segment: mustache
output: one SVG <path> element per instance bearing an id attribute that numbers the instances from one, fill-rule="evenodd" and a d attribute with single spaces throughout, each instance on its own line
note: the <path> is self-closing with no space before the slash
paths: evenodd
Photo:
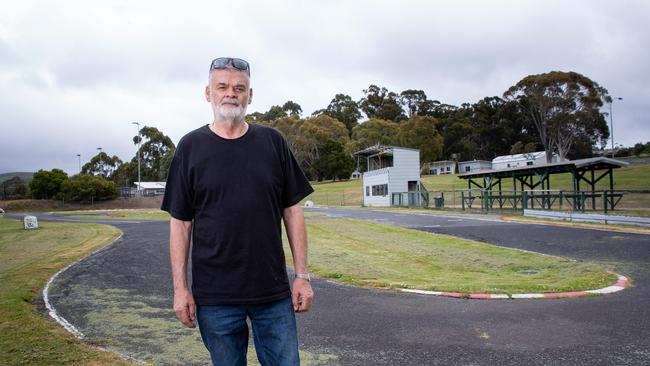
<path id="1" fill-rule="evenodd" d="M 239 106 L 239 101 L 236 99 L 225 99 L 220 103 L 221 105 L 228 104 L 233 104 L 237 106 Z"/>

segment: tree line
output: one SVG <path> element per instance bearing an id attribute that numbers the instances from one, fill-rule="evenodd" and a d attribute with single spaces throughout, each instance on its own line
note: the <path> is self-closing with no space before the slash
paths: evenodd
<path id="1" fill-rule="evenodd" d="M 283 134 L 308 178 L 312 180 L 347 179 L 354 169 L 364 170 L 363 161 L 354 161 L 354 152 L 376 144 L 394 145 L 420 149 L 422 170 L 426 171 L 427 163 L 438 160 L 492 160 L 495 156 L 544 150 L 549 161 L 555 153 L 562 159 L 572 159 L 592 156 L 594 150 L 603 145 L 610 136 L 605 113 L 600 110 L 612 100 L 606 89 L 587 77 L 575 72 L 552 72 L 527 76 L 498 96 L 486 97 L 474 103 L 463 103 L 457 106 L 430 99 L 423 90 L 408 89 L 398 93 L 373 84 L 363 91 L 363 97 L 358 101 L 345 94 L 336 94 L 327 106 L 314 112 L 308 117 L 302 117 L 303 111 L 299 104 L 291 100 L 281 105 L 275 105 L 265 112 L 256 112 L 246 115 L 246 122 L 270 126 Z M 118 186 L 130 187 L 137 179 L 137 154 L 125 163 L 119 157 L 100 152 L 84 165 L 79 175 L 62 178 L 62 171 L 54 173 L 42 183 L 38 172 L 29 187 L 34 198 L 68 197 L 72 199 L 81 197 L 71 192 L 93 184 L 96 191 L 86 189 L 88 194 L 101 191 L 100 182 L 107 181 L 111 191 L 115 193 Z M 134 144 L 141 143 L 141 181 L 164 181 L 176 147 L 170 138 L 154 127 L 144 126 L 133 139 Z M 639 143 L 629 150 L 638 155 L 650 149 L 648 145 Z"/>
<path id="2" fill-rule="evenodd" d="M 346 178 L 356 166 L 352 156 L 354 152 L 378 143 L 421 149 L 422 170 L 426 170 L 426 164 L 436 160 L 492 160 L 495 156 L 545 150 L 549 163 L 555 154 L 564 159 L 591 157 L 594 149 L 604 146 L 609 136 L 606 113 L 600 111 L 606 103 L 611 103 L 611 98 L 605 88 L 580 73 L 552 71 L 548 73 L 527 76 L 504 92 L 502 96 L 486 97 L 473 104 L 467 103 L 455 106 L 429 98 L 423 90 L 408 89 L 398 93 L 373 84 L 363 91 L 364 96 L 358 102 L 344 94 L 337 94 L 325 108 L 317 110 L 309 118 L 301 118 L 302 108 L 293 101 L 273 106 L 266 112 L 256 112 L 246 116 L 247 122 L 272 126 L 280 131 L 289 142 L 298 160 L 311 180 Z M 359 123 L 364 115 L 368 120 Z"/>
<path id="3" fill-rule="evenodd" d="M 137 151 L 130 161 L 125 162 L 115 155 L 111 156 L 105 152 L 101 151 L 81 167 L 80 173 L 69 177 L 67 173 L 60 169 L 40 170 L 35 173 L 29 184 L 29 193 L 33 199 L 61 199 L 69 201 L 82 201 L 86 202 L 108 200 L 116 198 L 118 194 L 118 187 L 131 187 L 133 183 L 138 182 L 138 156 Z M 140 173 L 142 181 L 165 181 L 169 167 L 175 151 L 175 146 L 171 139 L 155 127 L 143 126 L 137 135 L 133 137 L 133 142 L 136 146 L 140 143 Z"/>

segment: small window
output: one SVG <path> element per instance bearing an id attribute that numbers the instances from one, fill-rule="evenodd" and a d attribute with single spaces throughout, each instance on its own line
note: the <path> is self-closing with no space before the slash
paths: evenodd
<path id="1" fill-rule="evenodd" d="M 466 166 L 465 168 L 465 172 L 470 172 L 471 171 L 471 167 L 470 166 Z"/>
<path id="2" fill-rule="evenodd" d="M 450 171 L 450 167 L 448 165 L 446 168 L 447 173 L 448 172 Z"/>
<path id="3" fill-rule="evenodd" d="M 365 188 L 365 194 L 366 196 L 370 196 L 370 188 L 371 187 L 367 186 Z"/>
<path id="4" fill-rule="evenodd" d="M 372 188 L 372 196 L 386 196 L 388 193 L 388 185 L 386 184 L 382 184 L 384 185 L 373 185 Z"/>
<path id="5" fill-rule="evenodd" d="M 529 166 L 533 165 L 534 162 L 532 161 L 528 161 L 527 164 L 527 166 Z"/>

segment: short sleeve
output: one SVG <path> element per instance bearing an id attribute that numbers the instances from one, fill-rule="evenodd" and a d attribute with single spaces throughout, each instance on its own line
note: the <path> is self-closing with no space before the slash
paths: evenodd
<path id="1" fill-rule="evenodd" d="M 192 186 L 188 180 L 187 162 L 185 162 L 179 146 L 175 153 L 170 166 L 166 183 L 165 192 L 162 204 L 161 209 L 170 213 L 171 216 L 179 220 L 190 221 L 194 218 L 193 199 L 193 195 Z"/>
<path id="2" fill-rule="evenodd" d="M 284 208 L 292 206 L 298 203 L 314 191 L 290 149 L 284 140 L 284 167 L 284 188 L 282 198 Z"/>

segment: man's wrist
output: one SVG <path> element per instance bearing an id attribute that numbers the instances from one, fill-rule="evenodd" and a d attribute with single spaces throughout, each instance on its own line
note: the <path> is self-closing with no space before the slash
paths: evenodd
<path id="1" fill-rule="evenodd" d="M 305 280 L 309 282 L 311 281 L 311 277 L 309 273 L 295 273 L 295 278 L 297 279 L 301 279 Z"/>

